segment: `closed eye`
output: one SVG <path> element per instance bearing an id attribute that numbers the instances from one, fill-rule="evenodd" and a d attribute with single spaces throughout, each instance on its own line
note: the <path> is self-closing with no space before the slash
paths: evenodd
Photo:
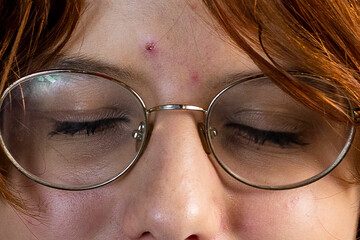
<path id="1" fill-rule="evenodd" d="M 301 134 L 290 132 L 273 131 L 263 130 L 258 129 L 248 126 L 240 124 L 232 123 L 228 123 L 224 126 L 233 130 L 232 137 L 241 137 L 249 140 L 256 144 L 263 145 L 267 143 L 274 144 L 283 148 L 290 147 L 294 145 L 304 146 L 310 144 L 301 140 Z"/>
<path id="2" fill-rule="evenodd" d="M 76 134 L 84 134 L 88 136 L 93 135 L 97 133 L 103 132 L 109 129 L 115 128 L 119 123 L 129 123 L 130 119 L 123 117 L 119 118 L 107 118 L 94 121 L 74 122 L 76 121 L 56 121 L 55 126 L 55 130 L 50 132 L 48 135 L 50 136 L 59 135 L 70 135 L 72 136 Z"/>

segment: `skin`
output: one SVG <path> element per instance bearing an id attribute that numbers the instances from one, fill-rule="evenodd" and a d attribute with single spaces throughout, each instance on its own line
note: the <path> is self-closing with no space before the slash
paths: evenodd
<path id="1" fill-rule="evenodd" d="M 312 184 L 297 189 L 282 191 L 259 190 L 237 182 L 229 176 L 214 162 L 209 159 L 202 146 L 197 129 L 197 122 L 201 121 L 201 114 L 183 111 L 175 112 L 157 112 L 153 120 L 154 126 L 149 144 L 141 158 L 133 169 L 123 177 L 103 187 L 88 191 L 73 192 L 56 190 L 22 179 L 26 184 L 18 189 L 31 210 L 32 217 L 17 212 L 5 203 L 0 201 L 0 239 L 85 239 L 172 239 L 176 240 L 191 239 L 245 239 L 249 240 L 270 239 L 337 239 L 350 240 L 355 238 L 358 214 L 358 187 L 347 183 L 339 178 L 350 175 L 351 161 L 357 158 L 356 151 L 351 151 L 335 172 Z M 201 5 L 196 2 L 178 0 L 168 1 L 153 0 L 140 2 L 128 1 L 103 1 L 90 1 L 72 38 L 63 51 L 66 56 L 86 56 L 120 68 L 131 69 L 139 78 L 124 81 L 138 92 L 148 107 L 172 103 L 190 104 L 206 108 L 214 95 L 228 84 L 222 79 L 229 74 L 240 73 L 244 75 L 260 71 L 246 55 L 233 47 L 221 38 Z"/>

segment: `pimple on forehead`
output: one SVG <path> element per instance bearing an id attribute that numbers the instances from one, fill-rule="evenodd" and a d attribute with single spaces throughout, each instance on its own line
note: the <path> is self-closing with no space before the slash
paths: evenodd
<path id="1" fill-rule="evenodd" d="M 196 71 L 190 71 L 189 75 L 190 79 L 190 83 L 193 84 L 191 85 L 199 83 L 199 73 Z"/>
<path id="2" fill-rule="evenodd" d="M 152 41 L 149 41 L 148 43 L 147 41 L 143 47 L 143 53 L 144 53 L 146 58 L 154 58 L 158 56 L 159 50 L 157 45 L 156 42 Z"/>
<path id="3" fill-rule="evenodd" d="M 159 52 L 158 42 L 155 37 L 154 37 L 151 35 L 146 35 L 140 42 L 140 50 L 146 59 L 147 58 L 152 58 L 157 56 Z"/>
<path id="4" fill-rule="evenodd" d="M 148 52 L 152 52 L 154 50 L 155 46 L 155 42 L 147 42 L 145 45 L 145 50 Z"/>
<path id="5" fill-rule="evenodd" d="M 196 10 L 198 6 L 196 3 L 190 3 L 189 5 L 192 10 Z"/>

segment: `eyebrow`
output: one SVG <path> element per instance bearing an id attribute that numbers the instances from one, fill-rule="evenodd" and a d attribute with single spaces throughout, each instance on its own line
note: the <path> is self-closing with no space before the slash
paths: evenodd
<path id="1" fill-rule="evenodd" d="M 56 59 L 48 68 L 49 70 L 56 69 L 61 69 L 78 70 L 82 71 L 98 73 L 99 74 L 108 76 L 118 80 L 126 80 L 137 83 L 141 84 L 145 83 L 141 79 L 141 74 L 133 71 L 133 70 L 126 68 L 121 68 L 112 64 L 96 59 L 86 56 L 82 55 L 78 56 L 69 56 L 59 55 Z"/>
<path id="2" fill-rule="evenodd" d="M 146 85 L 146 81 L 144 81 L 144 77 L 140 73 L 133 70 L 129 68 L 121 68 L 117 66 L 107 62 L 87 56 L 83 55 L 59 55 L 53 63 L 47 68 L 48 70 L 57 69 L 62 69 L 77 70 L 96 73 L 110 77 L 114 78 L 114 79 L 126 82 L 130 82 L 137 85 Z M 233 83 L 245 78 L 264 74 L 259 70 L 254 71 L 241 71 L 224 75 L 226 76 L 216 76 L 212 81 L 208 81 L 207 85 L 209 89 L 219 88 L 223 88 Z"/>

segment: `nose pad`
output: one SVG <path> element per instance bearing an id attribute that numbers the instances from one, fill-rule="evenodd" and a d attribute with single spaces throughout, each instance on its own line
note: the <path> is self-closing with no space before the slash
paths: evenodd
<path id="1" fill-rule="evenodd" d="M 141 121 L 137 129 L 133 131 L 132 136 L 136 141 L 136 151 L 140 151 L 139 150 L 143 142 L 144 141 L 145 141 L 145 145 L 147 144 L 147 139 L 144 139 L 146 130 L 145 123 Z M 148 132 L 150 135 L 151 130 L 151 126 L 149 124 L 149 128 Z M 143 146 L 145 147 L 147 146 Z"/>
<path id="2" fill-rule="evenodd" d="M 133 131 L 133 138 L 136 139 L 136 140 L 141 142 L 143 138 L 145 130 L 145 126 L 144 122 L 140 122 L 140 125 L 139 123 L 138 129 Z"/>
<path id="3" fill-rule="evenodd" d="M 211 153 L 211 149 L 207 137 L 206 139 L 206 134 L 205 125 L 203 123 L 199 123 L 198 126 L 198 130 L 199 134 L 204 150 L 207 154 L 209 154 Z M 210 127 L 210 131 L 211 137 L 212 138 L 216 136 L 217 136 L 217 130 L 214 128 Z"/>

